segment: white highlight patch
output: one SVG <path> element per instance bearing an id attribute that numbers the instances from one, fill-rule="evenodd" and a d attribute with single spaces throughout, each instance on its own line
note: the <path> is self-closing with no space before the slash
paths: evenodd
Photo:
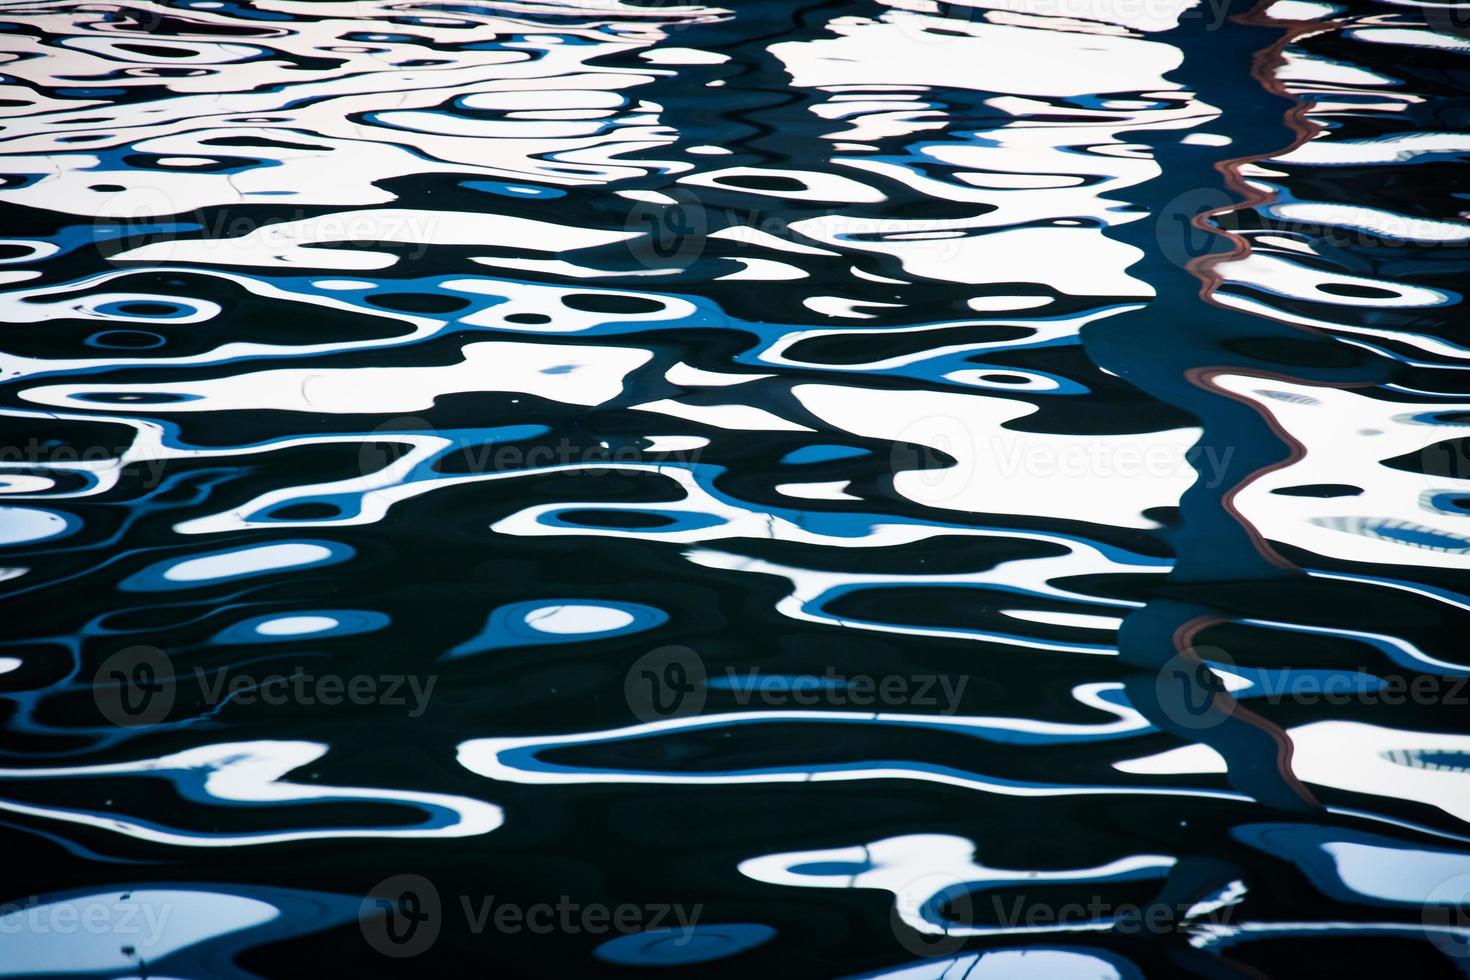
<path id="1" fill-rule="evenodd" d="M 635 617 L 624 610 L 611 607 L 583 604 L 563 604 L 538 608 L 526 614 L 525 621 L 528 626 L 542 633 L 561 635 L 592 634 L 618 630 L 626 627 L 634 622 Z"/>
<path id="2" fill-rule="evenodd" d="M 1029 403 L 997 396 L 925 391 L 883 391 L 831 385 L 797 385 L 793 393 L 808 411 L 841 430 L 866 437 L 927 446 L 957 460 L 952 466 L 906 469 L 894 477 L 896 492 L 920 505 L 978 513 L 1023 514 L 1128 527 L 1150 528 L 1158 525 L 1142 515 L 1148 509 L 1175 505 L 1197 475 L 1184 456 L 1201 432 L 1195 427 L 1126 435 L 1078 435 L 1017 431 L 1005 425 L 1036 412 Z"/>
<path id="3" fill-rule="evenodd" d="M 269 636 L 292 636 L 316 633 L 332 629 L 338 625 L 338 620 L 328 616 L 303 615 L 277 618 L 260 623 L 254 628 L 258 634 Z"/>
<path id="4" fill-rule="evenodd" d="M 1291 769 L 1304 782 L 1436 807 L 1463 822 L 1470 822 L 1470 771 L 1453 768 L 1431 768 L 1413 765 L 1408 758 L 1415 753 L 1443 753 L 1457 757 L 1470 752 L 1470 737 L 1392 729 L 1358 722 L 1322 721 L 1288 729 L 1293 748 Z M 1150 775 L 1211 774 L 1226 773 L 1226 760 L 1206 744 L 1191 744 L 1151 756 L 1113 763 L 1115 769 L 1123 772 Z"/>
<path id="5" fill-rule="evenodd" d="M 1003 615 L 1022 620 L 1041 623 L 1087 629 L 1115 631 L 1122 625 L 1123 620 L 1119 617 L 1082 614 L 1057 611 L 1037 610 L 1006 609 L 1000 611 Z"/>
<path id="6" fill-rule="evenodd" d="M 692 366 L 684 362 L 678 362 L 666 372 L 665 379 L 673 384 L 685 387 L 726 386 L 736 385 L 756 380 L 773 377 L 771 374 L 742 374 L 710 371 Z"/>
<path id="7" fill-rule="evenodd" d="M 723 429 L 757 431 L 788 431 L 811 432 L 815 430 L 781 418 L 766 410 L 742 404 L 710 405 L 693 405 L 670 399 L 665 399 L 639 405 L 631 406 L 632 410 L 655 412 L 690 421 Z"/>
<path id="8" fill-rule="evenodd" d="M 192 262 L 221 265 L 361 271 L 385 269 L 399 262 L 396 254 L 358 249 L 335 249 L 323 246 L 336 242 L 389 241 L 421 246 L 433 245 L 509 247 L 555 253 L 605 245 L 638 237 L 638 233 L 595 230 L 489 212 L 463 212 L 402 209 L 365 209 L 261 226 L 245 235 L 227 239 L 177 239 L 141 246 L 114 256 L 117 261 Z"/>
<path id="9" fill-rule="evenodd" d="M 656 65 L 705 65 L 720 64 L 730 61 L 729 56 L 715 52 L 711 52 L 690 48 L 672 48 L 655 48 L 639 53 L 640 58 Z"/>
<path id="10" fill-rule="evenodd" d="M 775 485 L 775 491 L 786 496 L 802 499 L 831 500 L 860 500 L 861 498 L 845 492 L 851 481 L 833 481 L 814 483 L 789 483 Z"/>
<path id="11" fill-rule="evenodd" d="M 166 580 L 176 582 L 200 582 L 270 571 L 315 563 L 331 557 L 332 552 L 323 545 L 300 543 L 282 543 L 245 548 L 227 553 L 186 560 L 167 569 L 163 575 Z"/>
<path id="12" fill-rule="evenodd" d="M 43 540 L 63 533 L 67 527 L 67 521 L 59 515 L 48 511 L 22 507 L 0 506 L 0 545 L 9 546 Z"/>
<path id="13" fill-rule="evenodd" d="M 622 393 L 624 377 L 653 357 L 647 350 L 607 346 L 566 346 L 511 342 L 480 342 L 463 347 L 464 359 L 455 365 L 427 367 L 287 368 L 167 385 L 53 385 L 26 389 L 20 397 L 33 403 L 64 407 L 95 409 L 96 403 L 85 400 L 88 394 L 147 394 L 161 392 L 199 396 L 193 400 L 148 404 L 149 412 L 272 410 L 335 414 L 371 414 L 428 410 L 441 395 L 480 391 L 519 392 L 573 405 L 600 405 Z"/>
<path id="14" fill-rule="evenodd" d="M 209 892 L 166 889 L 131 889 L 93 893 L 21 908 L 0 916 L 0 935 L 5 936 L 6 954 L 0 968 L 0 976 L 106 973 L 117 976 L 137 976 L 141 961 L 154 962 L 201 942 L 271 922 L 281 914 L 273 905 L 249 897 Z"/>

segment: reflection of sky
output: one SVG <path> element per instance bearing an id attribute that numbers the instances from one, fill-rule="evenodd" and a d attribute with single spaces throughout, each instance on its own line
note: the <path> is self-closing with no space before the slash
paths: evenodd
<path id="1" fill-rule="evenodd" d="M 0 916 L 0 933 L 5 936 L 5 958 L 0 964 L 0 976 L 62 975 L 106 975 L 195 976 L 220 969 L 236 949 L 343 924 L 356 913 L 356 901 L 341 896 L 292 890 L 243 886 L 226 890 L 174 887 L 121 888 L 62 896 L 42 896 Z"/>
<path id="2" fill-rule="evenodd" d="M 990 666 L 1073 664 L 1064 680 L 1033 678 L 1044 711 L 730 710 L 633 726 L 549 716 L 535 734 L 497 732 L 493 716 L 448 726 L 449 750 L 485 797 L 513 788 L 927 783 L 981 798 L 1135 797 L 1244 808 L 1214 747 L 1170 741 L 1124 694 L 1119 632 L 1173 567 L 1169 536 L 1188 491 L 1208 491 L 1316 577 L 1388 590 L 1447 616 L 1467 607 L 1450 589 L 1406 580 L 1465 568 L 1467 478 L 1454 453 L 1467 428 L 1454 391 L 1467 349 L 1451 326 L 1463 296 L 1443 283 L 1470 231 L 1439 174 L 1470 151 L 1465 133 L 1441 131 L 1410 61 L 1464 53 L 1464 40 L 1385 20 L 1336 31 L 1337 4 L 1276 0 L 1276 21 L 1322 21 L 1287 45 L 1267 81 L 1303 101 L 1300 145 L 1234 164 L 1229 115 L 1186 85 L 1185 52 L 1165 32 L 1206 6 L 1161 2 L 1122 11 L 1100 0 L 884 3 L 730 54 L 691 47 L 683 28 L 740 20 L 716 6 L 504 4 L 412 22 L 374 3 L 272 2 L 261 19 L 195 5 L 187 16 L 233 35 L 177 27 L 138 50 L 115 17 L 17 13 L 47 36 L 8 32 L 0 197 L 58 225 L 44 240 L 17 232 L 0 258 L 0 318 L 15 328 L 0 363 L 14 393 L 0 416 L 30 426 L 114 427 L 103 456 L 0 461 L 0 544 L 26 556 L 0 570 L 0 583 L 43 588 L 48 550 L 90 548 L 86 505 L 114 502 L 152 465 L 213 468 L 217 481 L 179 505 L 168 482 L 129 498 L 165 539 L 147 554 L 126 525 L 106 542 L 127 569 L 67 573 L 133 604 L 272 588 L 269 598 L 232 599 L 195 645 L 257 651 L 371 635 L 400 624 L 364 599 L 319 593 L 367 556 L 366 540 L 420 505 L 465 495 L 445 534 L 490 562 L 539 549 L 626 546 L 763 599 L 776 626 L 906 645 L 949 643 Z M 166 850 L 360 838 L 457 838 L 489 834 L 515 811 L 472 795 L 310 782 L 302 770 L 347 745 L 281 734 L 0 772 L 27 792 L 0 810 L 41 824 L 105 832 Z M 1193 451 L 1206 432 L 1081 355 L 1082 331 L 1163 310 L 1146 205 L 1176 145 L 1212 155 L 1254 201 L 1216 218 L 1240 246 L 1228 259 L 1196 265 L 1216 314 L 1310 330 L 1384 366 L 1381 383 L 1345 386 L 1217 368 L 1207 384 L 1269 419 L 1282 443 L 1281 461 L 1228 488 L 1229 460 Z M 1356 800 L 1377 831 L 1436 834 L 1443 848 L 1365 834 L 1257 833 L 1244 843 L 1298 866 L 1324 894 L 1377 907 L 1422 902 L 1470 866 L 1435 821 L 1469 821 L 1465 736 L 1319 716 L 1289 726 L 1291 775 Z M 1170 874 L 1176 855 L 1099 853 L 1088 867 L 999 869 L 979 862 L 995 842 L 920 832 L 811 851 L 753 844 L 739 871 L 772 887 L 884 889 L 911 929 L 944 932 L 935 901 L 948 887 L 1041 881 L 1089 887 Z M 424 657 L 466 671 L 524 654 L 546 659 L 659 645 L 683 612 L 653 586 L 644 603 L 577 594 L 528 577 L 520 594 L 476 606 L 470 627 Z M 915 753 L 810 763 L 759 759 L 761 733 L 776 729 L 954 737 L 979 747 L 966 765 L 939 765 Z M 278 906 L 242 895 L 163 889 L 134 898 L 182 905 L 152 959 L 272 920 Z M 1284 614 L 1230 617 L 1290 642 L 1346 641 L 1413 671 L 1458 677 L 1453 655 L 1391 631 L 1307 626 Z M 940 966 L 970 976 L 1130 976 L 1121 958 L 1079 948 L 963 955 Z M 790 158 L 754 149 L 699 117 L 724 92 L 769 94 L 772 77 L 791 101 L 780 111 L 742 105 L 740 126 L 779 128 Z M 80 802 L 63 786 L 164 779 L 198 822 Z M 1344 930 L 1399 932 L 1403 923 L 1252 923 L 1195 929 L 1196 946 Z M 128 969 L 116 948 L 86 941 L 68 950 L 22 945 L 11 971 Z M 1212 664 L 1227 691 L 1268 713 L 1291 668 Z M 741 763 L 677 764 L 684 742 L 716 734 L 754 744 Z M 568 430 L 635 449 L 632 460 L 545 453 Z M 1355 51 L 1402 54 L 1396 73 L 1352 63 Z M 18 648 L 0 671 L 29 684 L 35 653 Z M 1309 675 L 1381 683 L 1336 661 Z M 1249 901 L 1228 876 L 1202 902 Z M 919 567 L 958 541 L 965 564 Z M 951 620 L 932 614 L 940 591 L 960 597 Z M 361 803 L 407 815 L 355 822 Z M 1421 473 L 1424 454 L 1449 454 L 1445 473 Z M 260 820 L 231 830 L 230 808 L 247 806 Z M 1047 754 L 1093 750 L 1074 771 Z M 281 311 L 277 330 L 243 308 Z M 641 962 L 622 946 L 603 959 Z"/>

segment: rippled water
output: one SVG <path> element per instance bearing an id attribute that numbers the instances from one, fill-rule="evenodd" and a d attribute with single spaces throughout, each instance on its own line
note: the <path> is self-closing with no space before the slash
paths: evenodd
<path id="1" fill-rule="evenodd" d="M 1010 978 L 1453 976 L 1470 973 L 1470 595 L 1470 440 L 1463 290 L 1470 281 L 1470 15 L 1419 1 L 1034 0 L 697 4 L 693 2 L 0 2 L 0 529 L 3 894 L 0 975 L 280 976 L 328 968 L 348 974 L 863 976 Z"/>

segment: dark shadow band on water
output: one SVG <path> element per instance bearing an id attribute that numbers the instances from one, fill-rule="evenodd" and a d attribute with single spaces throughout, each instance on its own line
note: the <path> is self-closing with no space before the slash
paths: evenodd
<path id="1" fill-rule="evenodd" d="M 1209 746 L 1227 760 L 1230 785 L 1269 806 L 1303 812 L 1318 810 L 1317 800 L 1290 774 L 1290 739 L 1279 727 L 1241 708 L 1225 690 L 1210 685 L 1208 671 L 1174 668 L 1181 658 L 1194 661 L 1193 638 L 1207 625 L 1236 618 L 1213 585 L 1232 583 L 1289 583 L 1306 577 L 1277 554 L 1232 506 L 1232 496 L 1256 475 L 1281 465 L 1299 451 L 1260 412 L 1211 386 L 1210 376 L 1223 372 L 1333 386 L 1381 383 L 1383 370 L 1363 357 L 1342 368 L 1341 344 L 1308 331 L 1199 300 L 1214 260 L 1235 250 L 1235 244 L 1221 233 L 1197 261 L 1180 264 L 1175 250 L 1159 247 L 1159 238 L 1177 231 L 1162 224 L 1177 220 L 1179 235 L 1193 235 L 1195 216 L 1179 213 L 1177 203 L 1200 189 L 1229 192 L 1212 148 L 1179 146 L 1173 131 L 1140 138 L 1172 161 L 1159 176 L 1137 188 L 1138 204 L 1155 218 L 1109 229 L 1108 234 L 1141 248 L 1145 257 L 1131 270 L 1156 288 L 1157 297 L 1140 310 L 1086 325 L 1081 335 L 1090 359 L 1153 396 L 1197 417 L 1204 431 L 1194 449 L 1221 463 L 1219 472 L 1201 475 L 1182 497 L 1178 525 L 1169 531 L 1177 562 L 1166 583 L 1168 597 L 1155 598 L 1126 618 L 1118 634 L 1121 659 L 1140 671 L 1126 683 L 1130 700 L 1160 729 Z M 1298 141 L 1286 117 L 1295 110 L 1290 98 L 1262 87 L 1256 66 L 1283 42 L 1283 29 L 1260 17 L 1235 17 L 1214 31 L 1204 18 L 1184 18 L 1166 40 L 1185 34 L 1207 35 L 1175 41 L 1191 54 L 1172 75 L 1186 88 L 1223 111 L 1214 126 L 1252 157 L 1268 155 Z M 1184 687 L 1179 694 L 1217 714 L 1206 723 L 1180 725 L 1160 701 L 1159 688 L 1170 682 L 1169 671 Z M 1301 363 L 1287 376 L 1280 363 L 1241 353 L 1240 337 L 1252 337 L 1262 349 L 1288 348 Z M 1275 128 L 1261 124 L 1274 111 L 1281 122 Z"/>

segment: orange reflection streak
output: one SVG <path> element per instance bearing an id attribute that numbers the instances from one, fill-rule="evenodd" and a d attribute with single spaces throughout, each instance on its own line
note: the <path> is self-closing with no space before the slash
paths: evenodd
<path id="1" fill-rule="evenodd" d="M 1215 219 L 1222 215 L 1271 203 L 1277 195 L 1250 184 L 1242 173 L 1243 167 L 1294 150 L 1315 137 L 1324 127 L 1307 115 L 1312 103 L 1294 98 L 1276 72 L 1285 63 L 1284 50 L 1303 33 L 1337 29 L 1319 22 L 1279 21 L 1265 13 L 1272 0 L 1260 0 L 1251 12 L 1232 19 L 1240 23 L 1284 28 L 1279 39 L 1254 55 L 1250 75 L 1268 92 L 1292 100 L 1282 118 L 1295 139 L 1282 149 L 1215 162 L 1214 169 L 1222 175 L 1225 185 L 1241 198 L 1238 202 L 1204 211 L 1192 217 L 1193 226 L 1208 233 L 1221 235 L 1230 242 L 1230 251 L 1196 257 L 1187 264 L 1187 270 L 1201 280 L 1200 299 L 1217 305 L 1214 294 L 1224 279 L 1214 270 L 1223 262 L 1245 258 L 1251 251 L 1248 238 L 1226 228 Z M 1235 505 L 1235 498 L 1244 488 L 1270 472 L 1290 466 L 1305 457 L 1305 447 L 1289 434 L 1263 405 L 1217 386 L 1212 379 L 1227 369 L 1202 367 L 1186 372 L 1191 383 L 1252 407 L 1288 451 L 1284 458 L 1254 471 L 1224 493 L 1219 505 L 1244 529 L 1258 553 L 1272 564 L 1289 572 L 1300 569 L 1277 551 Z M 1230 715 L 1266 734 L 1276 745 L 1276 766 L 1284 785 L 1310 808 L 1322 806 L 1311 791 L 1295 776 L 1292 767 L 1293 744 L 1287 731 L 1245 707 L 1223 692 L 1216 696 L 1230 698 Z M 1174 635 L 1174 647 L 1181 655 L 1190 656 L 1195 636 L 1210 626 L 1227 621 L 1222 617 L 1200 616 L 1180 625 Z M 1247 372 L 1254 376 L 1292 381 L 1288 376 L 1272 372 Z"/>
<path id="2" fill-rule="evenodd" d="M 1231 718 L 1252 726 L 1269 737 L 1276 745 L 1276 767 L 1285 785 L 1309 807 L 1320 809 L 1321 805 L 1312 792 L 1294 774 L 1291 765 L 1294 748 L 1289 734 L 1281 727 L 1244 706 L 1229 693 L 1221 689 L 1215 695 L 1217 702 L 1224 701 L 1222 706 Z M 1198 656 L 1194 651 L 1194 638 L 1207 627 L 1232 621 L 1225 617 L 1202 614 L 1182 624 L 1174 631 L 1173 642 L 1179 656 L 1199 662 Z"/>
<path id="3" fill-rule="evenodd" d="M 1241 197 L 1241 201 L 1201 212 L 1192 219 L 1193 226 L 1205 232 L 1224 236 L 1231 245 L 1231 251 L 1200 256 L 1191 260 L 1185 268 L 1201 280 L 1200 298 L 1207 302 L 1215 303 L 1213 295 L 1223 279 L 1213 270 L 1221 263 L 1243 258 L 1250 253 L 1249 241 L 1243 236 L 1222 226 L 1214 220 L 1218 216 L 1271 203 L 1276 199 L 1275 193 L 1249 184 L 1241 171 L 1244 166 L 1291 152 L 1314 138 L 1325 127 L 1308 116 L 1312 103 L 1295 97 L 1277 76 L 1277 71 L 1285 62 L 1284 51 L 1299 35 L 1339 29 L 1335 23 L 1319 21 L 1282 21 L 1271 17 L 1264 12 L 1275 0 L 1261 0 L 1249 13 L 1230 18 L 1238 23 L 1283 28 L 1283 34 L 1272 45 L 1256 53 L 1252 61 L 1251 76 L 1268 92 L 1293 101 L 1282 117 L 1295 138 L 1285 147 L 1263 153 L 1218 161 L 1213 166 L 1222 176 L 1227 187 Z"/>
<path id="4" fill-rule="evenodd" d="M 1257 52 L 1252 59 L 1251 76 L 1268 92 L 1292 101 L 1282 117 L 1295 138 L 1286 146 L 1268 152 L 1222 160 L 1213 164 L 1228 188 L 1240 196 L 1241 201 L 1200 212 L 1190 221 L 1195 228 L 1227 238 L 1231 250 L 1192 258 L 1185 268 L 1201 280 L 1200 299 L 1220 307 L 1213 295 L 1225 279 L 1214 270 L 1221 263 L 1245 258 L 1252 250 L 1248 239 L 1216 222 L 1218 216 L 1274 203 L 1277 194 L 1251 184 L 1242 173 L 1243 167 L 1289 153 L 1313 139 L 1326 128 L 1308 115 L 1313 103 L 1297 98 L 1276 73 L 1285 62 L 1285 50 L 1301 35 L 1341 29 L 1335 22 L 1276 20 L 1265 12 L 1275 0 L 1260 0 L 1254 10 L 1231 19 L 1238 23 L 1281 28 L 1283 33 L 1272 45 Z M 1215 386 L 1213 377 L 1225 373 L 1300 383 L 1301 379 L 1275 372 L 1201 367 L 1186 372 L 1190 382 L 1253 408 L 1288 450 L 1286 458 L 1253 471 L 1223 495 L 1220 506 L 1243 527 L 1261 556 L 1282 569 L 1296 572 L 1300 568 L 1276 551 L 1235 505 L 1236 496 L 1257 479 L 1302 460 L 1306 448 L 1282 428 L 1268 408 L 1253 400 Z M 1365 388 L 1368 383 L 1313 381 L 1322 387 Z M 1306 325 L 1288 325 L 1319 337 L 1323 331 Z"/>

